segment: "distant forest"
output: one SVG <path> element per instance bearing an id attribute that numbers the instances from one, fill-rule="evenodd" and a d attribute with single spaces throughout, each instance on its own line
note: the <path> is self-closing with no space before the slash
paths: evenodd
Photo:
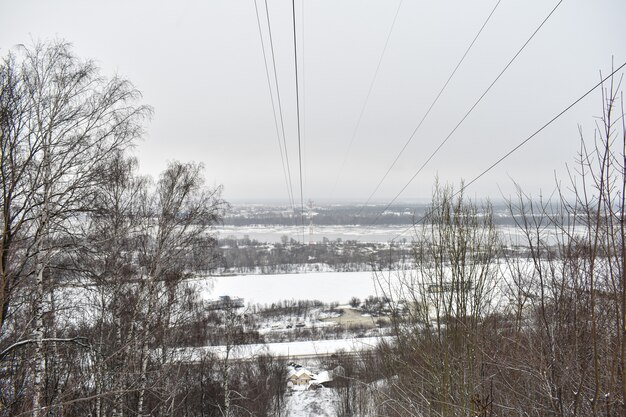
<path id="1" fill-rule="evenodd" d="M 282 243 L 266 243 L 246 238 L 242 239 L 227 238 L 218 240 L 218 251 L 216 264 L 221 272 L 244 273 L 277 273 L 294 272 L 303 265 L 309 265 L 310 269 L 325 268 L 336 271 L 358 271 L 384 269 L 390 268 L 397 269 L 410 263 L 412 259 L 412 249 L 410 244 L 398 242 L 392 245 L 385 243 L 368 243 L 351 240 L 343 241 L 339 240 L 333 241 L 326 239 L 322 243 L 311 245 L 302 244 L 292 239 L 288 242 L 285 238 Z"/>

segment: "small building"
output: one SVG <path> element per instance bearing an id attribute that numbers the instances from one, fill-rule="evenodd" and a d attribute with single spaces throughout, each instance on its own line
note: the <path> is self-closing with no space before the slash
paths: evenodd
<path id="1" fill-rule="evenodd" d="M 218 300 L 212 300 L 207 302 L 207 309 L 212 310 L 220 310 L 235 309 L 244 307 L 244 299 L 239 297 L 231 297 L 227 295 L 223 295 L 225 296 L 220 296 Z"/>
<path id="2" fill-rule="evenodd" d="M 315 375 L 303 367 L 299 369 L 290 369 L 287 376 L 287 384 L 291 383 L 293 387 L 307 387 Z"/>
<path id="3" fill-rule="evenodd" d="M 325 387 L 332 387 L 333 381 L 333 371 L 322 371 L 316 374 L 297 364 L 292 363 L 288 365 L 287 383 L 287 387 L 293 390 L 313 390 Z"/>

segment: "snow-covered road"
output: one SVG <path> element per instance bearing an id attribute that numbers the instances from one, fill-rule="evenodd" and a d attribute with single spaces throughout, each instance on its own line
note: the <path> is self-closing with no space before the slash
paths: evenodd
<path id="1" fill-rule="evenodd" d="M 307 341 L 242 345 L 233 347 L 229 354 L 229 359 L 238 360 L 248 360 L 260 355 L 269 354 L 276 357 L 300 359 L 327 356 L 343 351 L 343 352 L 352 353 L 374 349 L 381 341 L 391 342 L 392 337 L 382 337 L 351 338 L 332 340 Z M 187 348 L 180 348 L 177 353 L 182 361 L 195 361 L 200 359 L 201 355 L 209 353 L 216 355 L 220 358 L 225 358 L 227 349 L 226 346 L 207 346 L 209 347 Z"/>

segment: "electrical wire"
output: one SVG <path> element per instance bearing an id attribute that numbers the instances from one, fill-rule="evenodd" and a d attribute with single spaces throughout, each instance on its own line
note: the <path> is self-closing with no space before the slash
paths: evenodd
<path id="1" fill-rule="evenodd" d="M 384 57 L 394 28 L 398 17 L 403 0 L 400 0 L 397 7 L 392 23 L 386 37 L 386 40 L 378 61 L 373 77 L 370 83 L 366 97 L 359 114 L 356 125 L 354 129 L 341 165 L 336 177 L 333 187 L 331 191 L 330 198 L 332 199 L 336 190 L 339 180 L 344 169 L 359 129 L 376 80 Z"/>
<path id="2" fill-rule="evenodd" d="M 288 174 L 291 193 L 293 199 L 293 191 L 292 178 L 289 161 L 289 156 L 286 139 L 284 124 L 284 120 L 282 108 L 282 104 L 279 85 L 278 81 L 276 65 L 274 48 L 269 11 L 267 0 L 264 0 L 265 5 L 266 17 L 268 28 L 271 55 L 274 75 L 274 79 L 276 87 L 278 105 L 280 118 L 280 122 L 282 134 Z"/>
<path id="3" fill-rule="evenodd" d="M 524 140 L 501 157 L 470 181 L 467 184 L 464 188 L 467 188 L 511 155 L 518 150 L 542 131 L 590 94 L 616 73 L 626 66 L 626 62 L 625 62 L 594 86 L 546 123 Z"/>
<path id="4" fill-rule="evenodd" d="M 295 210 L 295 205 L 293 195 L 293 191 L 291 187 L 285 163 L 285 156 L 283 150 L 283 146 L 281 142 L 280 132 L 278 124 L 278 117 L 272 89 L 271 80 L 267 60 L 267 56 L 263 38 L 257 0 L 254 1 L 256 16 L 262 50 L 264 64 L 273 114 L 277 140 L 281 158 L 282 168 L 290 204 L 293 210 Z"/>
<path id="5" fill-rule="evenodd" d="M 506 159 L 525 145 L 576 105 L 621 70 L 626 68 L 626 62 L 625 62 L 608 75 L 568 105 L 561 111 L 540 127 L 533 133 L 520 142 L 514 147 L 499 158 L 493 163 L 468 182 L 462 185 L 459 190 L 452 194 L 451 199 L 464 192 L 469 187 L 490 171 L 501 163 Z M 432 210 L 429 210 L 422 216 L 420 220 L 403 231 L 392 239 L 393 242 L 399 237 L 403 235 L 417 224 L 424 222 Z"/>
<path id="6" fill-rule="evenodd" d="M 304 189 L 308 189 L 307 181 L 308 175 L 308 169 L 309 167 L 307 158 L 307 136 L 306 103 L 306 75 L 305 68 L 306 70 L 305 59 L 305 6 L 306 2 L 302 0 L 301 5 L 300 23 L 301 33 L 300 37 L 301 41 L 300 43 L 301 79 L 301 96 L 302 100 L 301 105 L 302 141 L 302 146 L 304 158 L 303 162 L 304 182 Z"/>
<path id="7" fill-rule="evenodd" d="M 301 210 L 302 232 L 302 242 L 304 245 L 305 237 L 304 210 L 303 195 L 302 157 L 301 134 L 300 110 L 298 70 L 297 49 L 296 23 L 295 6 L 295 0 L 292 0 L 293 35 L 294 53 L 295 81 L 296 103 L 297 127 L 298 148 L 299 170 L 300 194 Z"/>
<path id="8" fill-rule="evenodd" d="M 365 202 L 363 207 L 369 203 L 389 174 L 399 159 L 415 136 L 447 87 L 450 82 L 465 59 L 495 12 L 502 0 L 498 0 L 488 16 L 458 62 L 431 104 L 399 152 L 396 157 Z M 359 212 L 357 216 L 361 213 Z"/>
<path id="9" fill-rule="evenodd" d="M 411 178 L 376 217 L 371 224 L 375 224 L 377 221 L 383 214 L 397 199 L 422 171 L 425 167 L 442 148 L 483 99 L 502 76 L 526 47 L 554 13 L 564 0 L 560 0 L 556 5 L 544 19 L 522 46 L 509 61 L 487 88 L 467 111 L 461 119 L 444 139 L 423 163 Z M 362 208 L 366 206 L 363 204 Z"/>

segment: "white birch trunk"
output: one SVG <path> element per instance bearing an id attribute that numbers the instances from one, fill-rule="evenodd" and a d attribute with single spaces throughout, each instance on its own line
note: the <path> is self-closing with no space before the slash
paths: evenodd
<path id="1" fill-rule="evenodd" d="M 122 390 L 124 383 L 122 377 L 116 379 L 116 383 L 114 385 L 116 392 L 114 398 L 114 407 L 112 411 L 112 417 L 123 417 L 123 401 Z M 115 320 L 116 328 L 116 346 L 121 350 L 122 342 L 122 336 L 121 321 L 118 315 Z"/>
<path id="2" fill-rule="evenodd" d="M 33 359 L 33 390 L 32 413 L 32 417 L 37 417 L 41 416 L 43 375 L 44 371 L 45 363 L 43 348 L 43 336 L 44 332 L 43 323 L 43 262 L 39 262 L 36 281 L 36 296 L 34 308 L 34 327 L 33 338 L 35 341 L 35 351 Z"/>
<path id="3" fill-rule="evenodd" d="M 35 350 L 33 359 L 34 363 L 33 370 L 33 386 L 32 417 L 40 417 L 42 405 L 43 376 L 45 369 L 45 359 L 43 347 L 44 328 L 43 317 L 44 291 L 44 270 L 46 265 L 47 255 L 44 245 L 44 240 L 48 238 L 49 234 L 48 223 L 49 209 L 49 199 L 51 184 L 47 181 L 50 176 L 49 155 L 48 145 L 44 145 L 43 168 L 46 174 L 44 180 L 44 190 L 42 206 L 42 210 L 39 221 L 40 233 L 38 237 L 37 252 L 36 277 L 36 284 L 34 306 L 34 325 L 33 338 L 35 341 Z"/>
<path id="4" fill-rule="evenodd" d="M 147 382 L 147 376 L 148 354 L 147 349 L 144 349 L 141 367 L 140 384 L 138 403 L 137 407 L 138 417 L 143 417 L 143 413 L 144 399 Z"/>

